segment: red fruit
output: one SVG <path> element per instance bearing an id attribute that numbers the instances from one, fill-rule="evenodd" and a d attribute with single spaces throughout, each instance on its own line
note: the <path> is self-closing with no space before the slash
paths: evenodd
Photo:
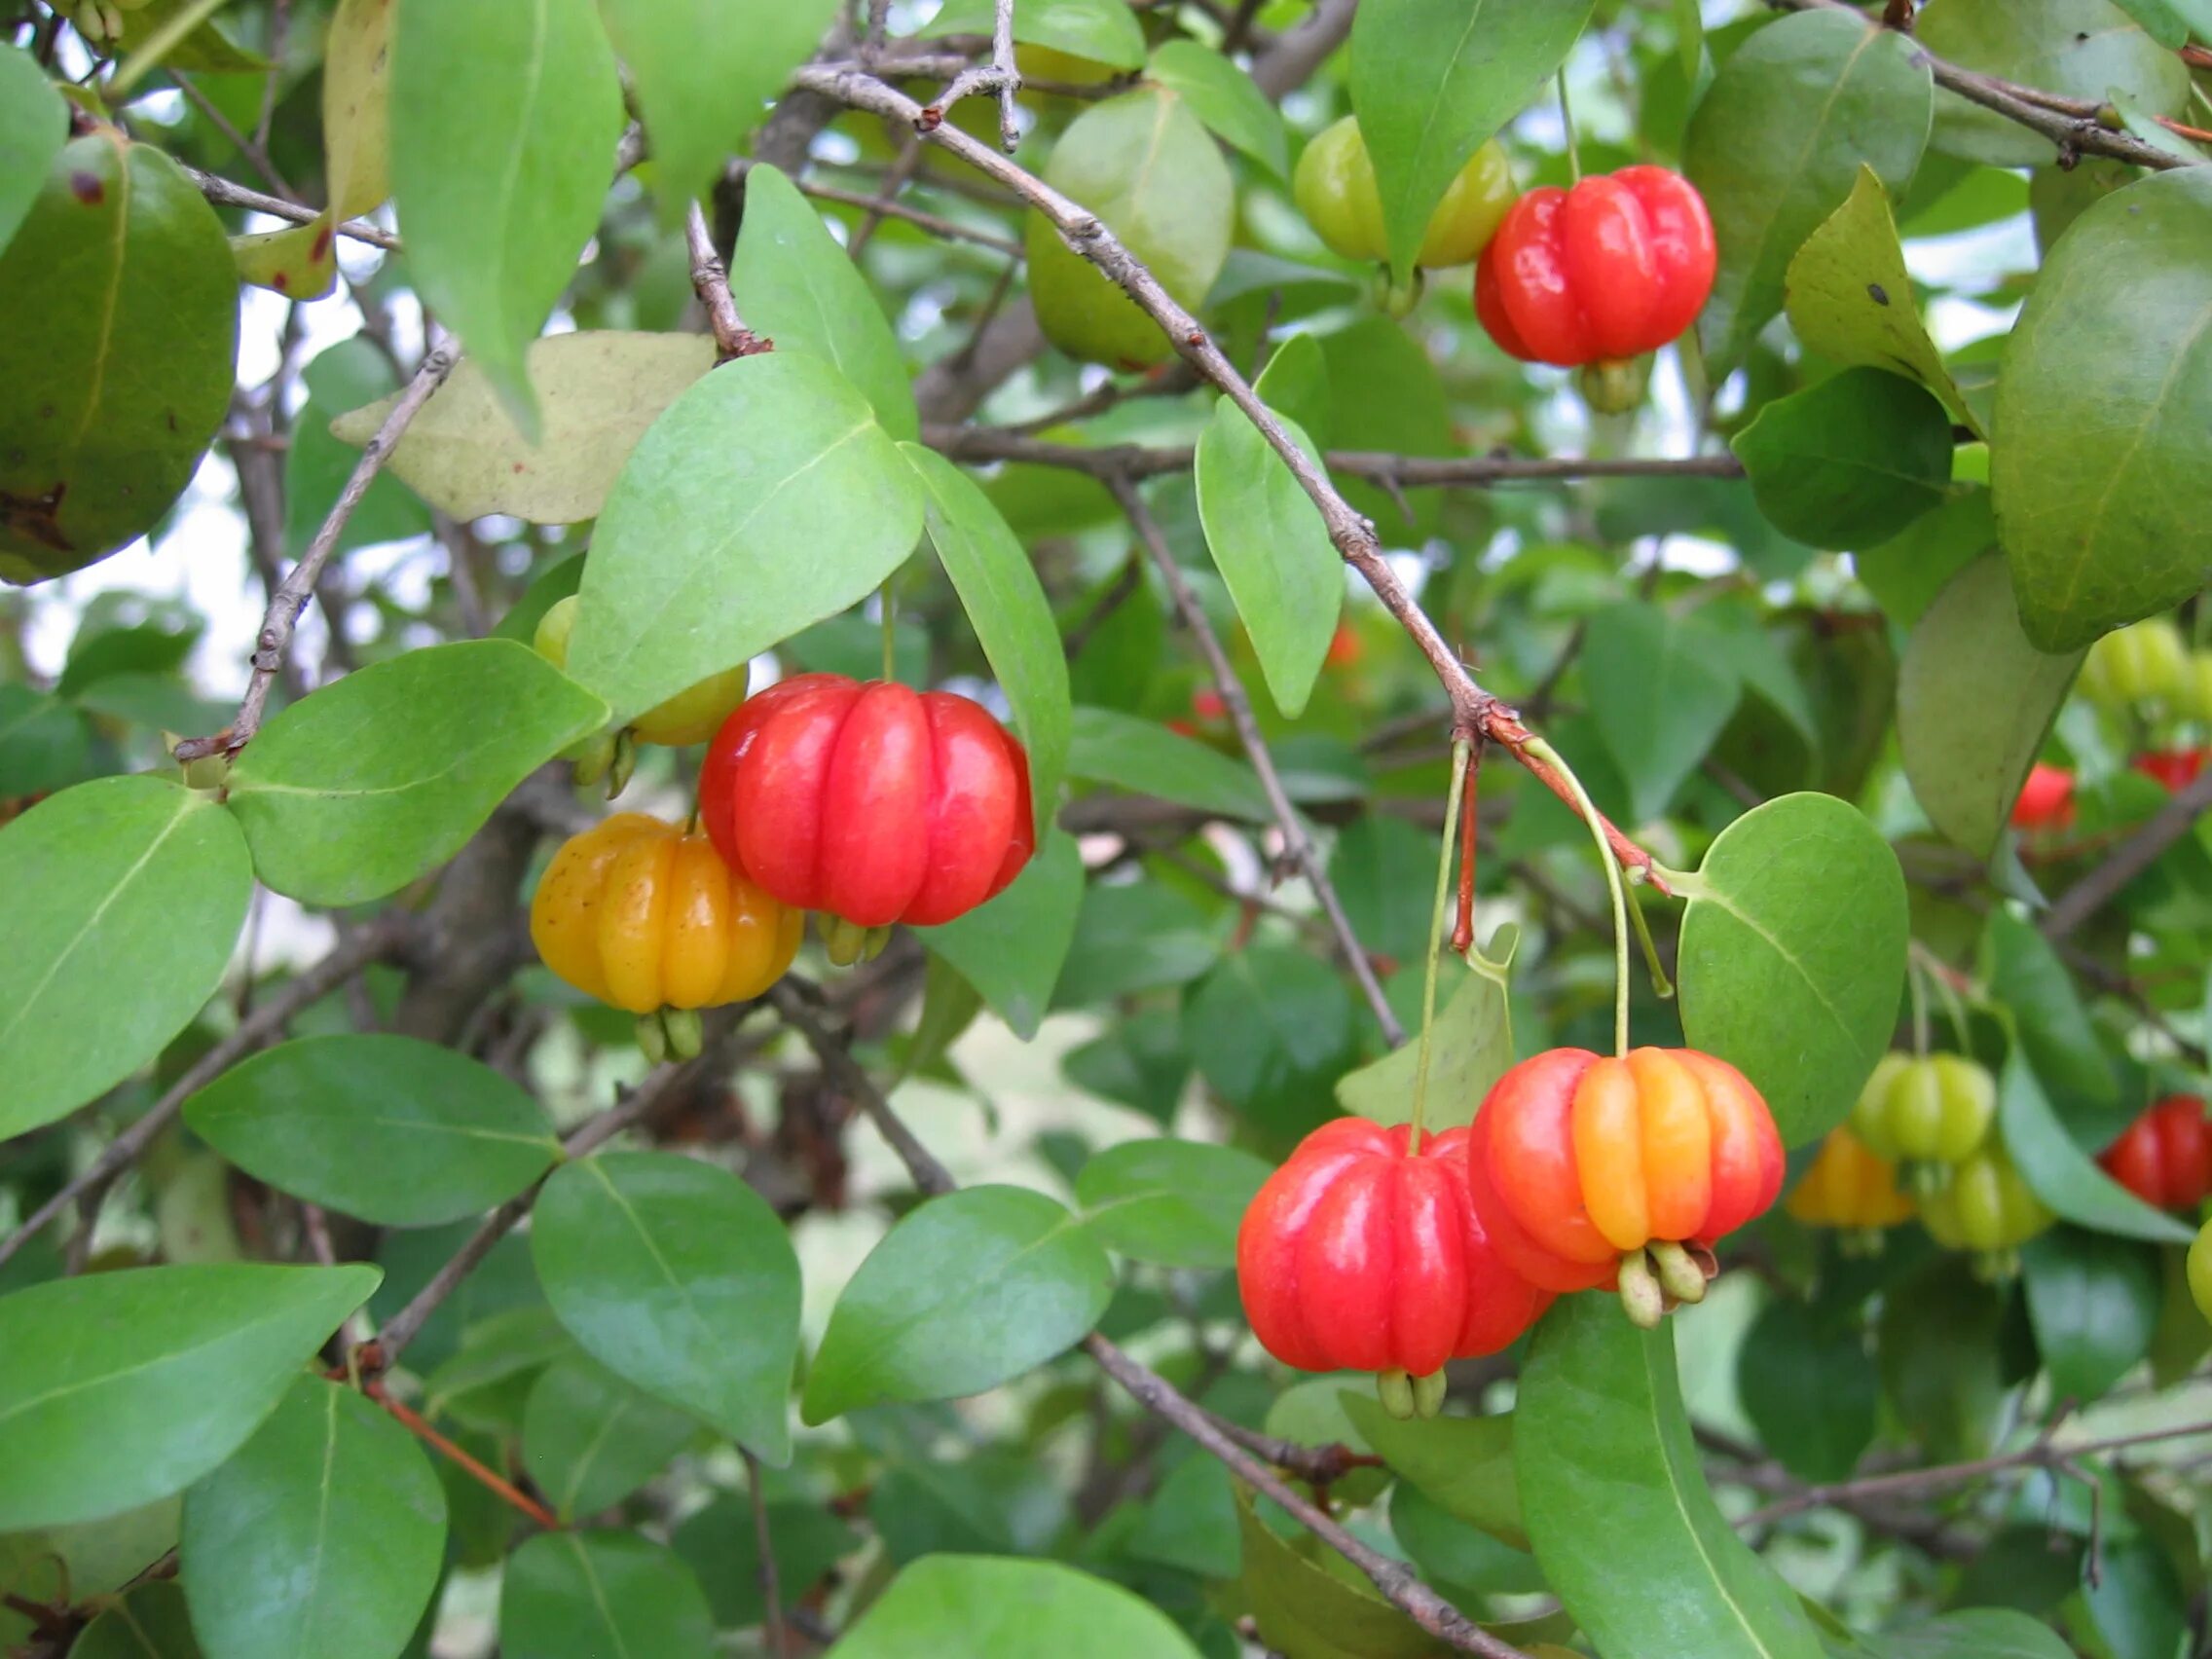
<path id="1" fill-rule="evenodd" d="M 2157 781 L 2170 793 L 2177 793 L 2196 779 L 2212 759 L 2212 747 L 2201 747 L 2139 755 L 2130 761 L 2131 768 Z"/>
<path id="2" fill-rule="evenodd" d="M 1356 665 L 1364 655 L 1364 641 L 1350 623 L 1340 623 L 1332 637 L 1324 657 L 1325 667 L 1343 669 Z"/>
<path id="3" fill-rule="evenodd" d="M 1564 1292 L 1613 1282 L 1626 1258 L 1661 1243 L 1711 1243 L 1764 1212 L 1778 1198 L 1785 1170 L 1784 1152 L 1765 1101 L 1735 1067 L 1698 1051 L 1641 1048 L 1617 1059 L 1575 1049 L 1549 1050 L 1508 1070 L 1484 1100 L 1467 1142 L 1470 1196 L 1486 1232 L 1508 1268 L 1539 1287 Z"/>
<path id="4" fill-rule="evenodd" d="M 2145 1202 L 2160 1209 L 2192 1210 L 2212 1194 L 2212 1124 L 2207 1122 L 2203 1100 L 2175 1094 L 2151 1105 L 2097 1160 L 2108 1174 Z"/>
<path id="5" fill-rule="evenodd" d="M 987 901 L 1011 882 L 1035 850 L 1026 754 L 982 707 L 955 693 L 915 691 L 899 684 L 811 673 L 782 682 L 735 711 L 713 741 L 700 779 L 700 817 L 720 855 L 781 903 L 843 918 L 863 928 L 944 923 Z"/>
<path id="6" fill-rule="evenodd" d="M 1226 719 L 1228 712 L 1226 701 L 1218 690 L 1209 686 L 1194 688 L 1191 705 L 1193 713 L 1199 720 L 1216 721 Z"/>
<path id="7" fill-rule="evenodd" d="M 2032 768 L 2013 806 L 2010 821 L 2014 827 L 2026 830 L 2064 829 L 2073 823 L 2075 815 L 2074 790 L 2075 780 L 2072 770 L 2039 761 Z"/>
<path id="8" fill-rule="evenodd" d="M 1513 1275 L 1496 1258 L 1468 1199 L 1463 1127 L 1424 1136 L 1416 1155 L 1407 1156 L 1408 1129 L 1347 1117 L 1331 1122 L 1308 1136 L 1261 1189 L 1244 1215 L 1236 1247 L 1239 1290 L 1253 1330 L 1270 1354 L 1301 1370 L 1402 1371 L 1417 1379 L 1434 1374 L 1451 1358 L 1491 1354 L 1510 1345 L 1543 1310 L 1552 1297 Z"/>
<path id="9" fill-rule="evenodd" d="M 1495 344 L 1515 357 L 1567 367 L 1635 357 L 1673 341 L 1687 328 L 1710 295 L 1717 260 L 1713 228 L 1702 198 L 1691 183 L 1665 167 L 1639 166 L 1583 179 L 1567 191 L 1550 187 L 1530 191 L 1516 203 L 1478 261 L 1474 296 L 1477 314 Z"/>

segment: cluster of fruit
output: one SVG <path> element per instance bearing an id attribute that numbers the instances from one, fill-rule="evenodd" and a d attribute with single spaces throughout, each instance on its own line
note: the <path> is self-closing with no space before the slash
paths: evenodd
<path id="1" fill-rule="evenodd" d="M 1035 849 L 1026 754 L 987 711 L 964 696 L 817 673 L 783 681 L 747 702 L 744 666 L 711 679 L 639 717 L 612 741 L 622 752 L 640 741 L 677 747 L 712 739 L 700 777 L 698 813 L 687 828 L 637 813 L 621 813 L 564 843 L 552 860 L 532 902 L 531 936 L 547 967 L 578 990 L 638 1015 L 640 1040 L 652 1058 L 698 1052 L 700 1010 L 758 996 L 791 966 L 808 910 L 817 912 L 831 960 L 843 966 L 879 950 L 892 925 L 946 923 L 995 896 L 1013 880 Z M 535 643 L 557 667 L 565 664 L 575 600 L 549 609 Z M 607 752 L 602 738 L 582 764 Z"/>
<path id="2" fill-rule="evenodd" d="M 1236 1272 L 1247 1319 L 1267 1351 L 1298 1369 L 1374 1371 L 1383 1404 L 1397 1416 L 1433 1416 L 1443 1403 L 1445 1361 L 1495 1352 L 1514 1342 L 1559 1294 L 1613 1284 L 1636 1322 L 1654 1326 L 1670 1305 L 1704 1298 L 1717 1239 L 1764 1212 L 1778 1197 L 1786 1168 L 1779 1135 L 1763 1098 L 1733 1066 L 1697 1051 L 1641 1048 L 1614 1059 L 1577 1049 L 1549 1050 L 1510 1069 L 1488 1093 L 1470 1125 L 1420 1138 L 1417 1130 L 1342 1118 L 1309 1134 L 1256 1195 L 1240 1226 Z"/>
<path id="3" fill-rule="evenodd" d="M 2195 780 L 2212 758 L 2212 745 L 2181 743 L 2175 727 L 2212 725 L 2212 652 L 2192 650 L 2170 617 L 2151 618 L 2102 636 L 2086 653 L 2076 685 L 2093 706 L 2130 724 L 2132 735 L 2147 736 L 2151 742 L 2129 760 L 2130 767 L 2174 793 Z M 2013 826 L 2029 831 L 2061 830 L 2072 826 L 2075 815 L 2075 776 L 2071 768 L 2038 761 L 2023 786 L 2012 812 Z"/>

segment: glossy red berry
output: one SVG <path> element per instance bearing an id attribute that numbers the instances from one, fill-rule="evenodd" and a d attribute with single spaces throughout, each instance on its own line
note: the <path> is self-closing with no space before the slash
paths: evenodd
<path id="1" fill-rule="evenodd" d="M 2026 830 L 2066 829 L 2075 821 L 2075 779 L 2072 770 L 2039 761 L 2032 768 L 2013 806 L 2010 821 L 2013 827 Z"/>
<path id="2" fill-rule="evenodd" d="M 2129 761 L 2132 769 L 2157 781 L 2170 793 L 2177 793 L 2196 779 L 2212 759 L 2212 747 L 2200 746 L 2187 749 L 2141 754 Z"/>
<path id="3" fill-rule="evenodd" d="M 813 673 L 779 682 L 733 713 L 711 745 L 699 785 L 702 823 L 722 856 L 784 904 L 829 913 L 864 928 L 948 922 L 998 894 L 1014 879 L 1035 850 L 1027 760 L 1021 746 L 981 706 L 960 695 Z"/>
<path id="4" fill-rule="evenodd" d="M 2207 1121 L 2203 1100 L 2177 1094 L 2158 1101 L 2142 1113 L 2097 1160 L 2108 1174 L 2145 1202 L 2160 1209 L 2191 1210 L 2212 1195 L 2212 1122 Z"/>

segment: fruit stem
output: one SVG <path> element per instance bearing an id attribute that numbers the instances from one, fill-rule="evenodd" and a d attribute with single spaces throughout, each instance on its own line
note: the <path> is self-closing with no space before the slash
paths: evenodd
<path id="1" fill-rule="evenodd" d="M 1451 903 L 1456 837 L 1463 792 L 1471 760 L 1471 741 L 1457 738 L 1453 744 L 1453 761 L 1424 967 L 1422 1016 L 1417 1054 L 1417 1073 L 1407 1147 L 1408 1156 L 1418 1155 L 1424 1124 L 1438 965 L 1443 946 L 1444 919 Z"/>
<path id="2" fill-rule="evenodd" d="M 892 577 L 887 577 L 880 591 L 880 605 L 882 623 L 882 645 L 883 679 L 888 684 L 897 682 L 897 616 Z"/>
<path id="3" fill-rule="evenodd" d="M 1908 956 L 1908 987 L 1910 995 L 1913 1049 L 1916 1059 L 1925 1059 L 1929 1053 L 1930 1026 L 1925 971 L 1919 963 Z"/>
<path id="4" fill-rule="evenodd" d="M 1662 963 L 1638 896 L 1633 892 L 1628 895 L 1628 911 L 1645 961 L 1655 994 L 1662 1000 L 1672 999 L 1675 988 Z"/>
<path id="5" fill-rule="evenodd" d="M 1558 95 L 1565 135 L 1571 183 L 1579 183 L 1582 177 L 1576 132 L 1569 100 L 1566 68 L 1563 62 L 1556 75 Z"/>
<path id="6" fill-rule="evenodd" d="M 1594 838 L 1607 882 L 1613 918 L 1616 978 L 1615 1005 L 1615 1055 L 1625 1057 L 1629 1050 L 1630 979 L 1628 903 L 1620 869 L 1604 831 L 1604 820 L 1599 816 L 1580 780 L 1555 749 L 1542 737 L 1532 737 L 1526 746 L 1526 751 L 1556 770 L 1570 788 L 1577 808 Z"/>

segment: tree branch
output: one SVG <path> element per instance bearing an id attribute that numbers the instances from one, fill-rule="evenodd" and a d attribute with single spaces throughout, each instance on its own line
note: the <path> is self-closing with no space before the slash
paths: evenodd
<path id="1" fill-rule="evenodd" d="M 685 225 L 690 279 L 705 311 L 717 345 L 718 364 L 773 350 L 773 342 L 755 335 L 746 325 L 736 308 L 725 266 L 717 251 L 701 208 L 695 201 L 688 206 Z"/>
<path id="2" fill-rule="evenodd" d="M 2069 936 L 2190 830 L 2198 817 L 2212 807 L 2212 770 L 2207 770 L 2186 786 L 2110 852 L 2107 858 L 2056 900 L 2041 923 L 2041 933 L 2054 942 Z"/>
<path id="3" fill-rule="evenodd" d="M 179 161 L 175 162 L 210 203 L 254 210 L 295 224 L 309 224 L 321 217 L 321 211 L 256 191 Z M 367 220 L 349 220 L 335 225 L 336 234 L 390 252 L 399 250 L 399 238 Z"/>
<path id="4" fill-rule="evenodd" d="M 1345 960 L 1392 1049 L 1404 1044 L 1405 1033 L 1381 986 L 1370 956 L 1361 943 L 1304 824 L 1287 795 L 1238 677 L 1135 483 L 1123 474 L 1108 479 L 1108 486 L 1165 581 L 1182 620 L 1197 641 L 1243 748 L 1260 782 L 1282 835 L 1285 854 L 1305 875 L 1334 934 Z"/>
<path id="5" fill-rule="evenodd" d="M 758 1459 L 751 1450 L 739 1447 L 747 1475 L 748 1493 L 757 1555 L 756 1581 L 763 1603 L 763 1632 L 769 1659 L 787 1659 L 788 1643 L 782 1605 L 779 1567 L 773 1552 L 772 1536 Z"/>

